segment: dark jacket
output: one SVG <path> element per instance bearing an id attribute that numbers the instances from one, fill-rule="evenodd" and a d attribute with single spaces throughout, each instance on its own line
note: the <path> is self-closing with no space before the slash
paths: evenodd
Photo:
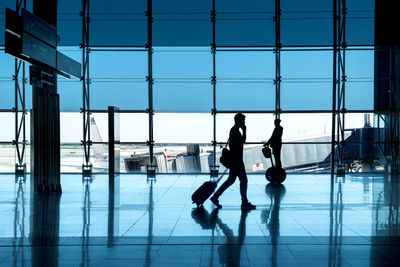
<path id="1" fill-rule="evenodd" d="M 272 135 L 266 144 L 271 146 L 274 149 L 279 148 L 277 149 L 281 148 L 282 144 L 282 141 L 283 127 L 279 126 L 276 126 L 273 131 Z"/>
<path id="2" fill-rule="evenodd" d="M 232 127 L 230 131 L 229 140 L 229 145 L 232 156 L 235 161 L 242 161 L 243 159 L 243 146 L 245 142 L 246 141 L 244 136 L 240 133 L 239 128 L 233 127 Z"/>

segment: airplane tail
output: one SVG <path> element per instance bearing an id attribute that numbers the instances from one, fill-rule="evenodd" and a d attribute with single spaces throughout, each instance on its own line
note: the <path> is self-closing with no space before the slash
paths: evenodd
<path id="1" fill-rule="evenodd" d="M 91 140 L 94 142 L 102 142 L 101 136 L 94 118 L 92 116 L 91 119 L 90 124 L 91 136 Z M 94 150 L 94 156 L 97 157 L 106 155 L 107 151 L 106 146 L 103 144 L 93 144 L 92 146 Z"/>

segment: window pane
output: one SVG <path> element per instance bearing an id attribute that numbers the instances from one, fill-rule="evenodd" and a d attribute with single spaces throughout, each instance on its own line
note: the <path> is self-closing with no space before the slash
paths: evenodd
<path id="1" fill-rule="evenodd" d="M 313 169 L 317 169 L 320 171 L 329 171 L 328 169 L 330 166 L 331 144 L 282 144 L 281 157 L 282 165 L 286 170 L 293 169 L 297 169 L 307 167 L 311 170 Z M 330 137 L 326 137 L 324 138 L 320 138 L 320 141 L 324 141 L 329 142 L 331 141 Z"/>
<path id="2" fill-rule="evenodd" d="M 4 130 L 5 129 L 7 130 L 0 131 L 0 141 L 10 142 L 15 139 L 15 114 L 11 112 L 0 112 L 0 124 Z"/>
<path id="3" fill-rule="evenodd" d="M 90 44 L 93 46 L 144 46 L 147 41 L 147 18 L 144 13 L 147 9 L 147 1 L 143 0 L 132 1 L 118 0 L 113 1 L 94 1 L 90 3 L 91 18 L 90 29 Z"/>
<path id="4" fill-rule="evenodd" d="M 182 78 L 202 78 L 210 83 L 212 74 L 212 56 L 209 48 L 186 48 L 188 49 L 180 48 L 163 48 L 165 49 L 157 48 L 153 55 L 153 73 L 155 80 L 166 78 L 176 81 Z"/>
<path id="5" fill-rule="evenodd" d="M 148 87 L 147 83 L 143 82 L 125 81 L 127 82 L 114 81 L 110 80 L 98 81 L 94 80 L 91 85 L 90 90 L 91 105 L 91 109 L 106 109 L 110 106 L 115 106 L 122 110 L 124 109 L 143 110 L 147 108 L 148 102 Z"/>
<path id="6" fill-rule="evenodd" d="M 145 10 L 143 10 L 141 14 L 124 14 L 120 13 L 108 14 L 91 14 L 90 33 L 90 46 L 137 46 L 144 47 L 147 42 L 147 17 L 145 17 Z"/>
<path id="7" fill-rule="evenodd" d="M 271 110 L 275 109 L 275 86 L 271 83 L 240 83 L 232 82 L 226 83 L 219 82 L 221 83 L 217 83 L 216 95 L 217 109 L 220 110 Z"/>
<path id="8" fill-rule="evenodd" d="M 57 89 L 58 89 L 60 105 L 60 110 L 63 111 L 79 111 L 83 104 L 82 101 L 82 82 L 73 79 L 69 80 L 64 79 L 60 78 L 62 79 L 58 79 Z"/>
<path id="9" fill-rule="evenodd" d="M 156 164 L 158 173 L 205 173 L 209 172 L 209 166 L 212 161 L 212 153 L 213 149 L 210 145 L 206 145 L 190 144 L 186 145 L 166 144 L 156 144 L 154 148 L 154 163 Z"/>
<path id="10" fill-rule="evenodd" d="M 69 12 L 62 8 L 63 13 L 59 13 L 57 19 L 57 32 L 60 37 L 60 43 L 57 45 L 67 46 L 69 45 L 74 46 L 78 46 L 82 41 L 82 18 L 78 15 L 81 10 L 81 6 L 75 10 L 75 13 L 64 13 L 65 12 Z M 69 4 L 74 1 L 61 1 L 58 3 L 67 3 Z"/>
<path id="11" fill-rule="evenodd" d="M 80 144 L 80 143 L 83 138 L 83 117 L 82 113 L 76 112 L 61 112 L 60 115 L 60 139 L 61 143 L 75 143 Z M 70 129 L 74 129 L 73 131 Z"/>
<path id="12" fill-rule="evenodd" d="M 217 46 L 272 46 L 275 42 L 275 29 L 273 19 L 275 6 L 273 1 L 267 1 L 251 0 L 247 1 L 231 0 L 220 0 L 216 2 L 216 42 Z"/>
<path id="13" fill-rule="evenodd" d="M 108 159 L 108 144 L 103 144 L 99 145 L 94 145 L 92 148 L 92 153 L 91 162 L 93 165 L 93 172 L 96 173 L 108 173 L 109 166 Z"/>
<path id="14" fill-rule="evenodd" d="M 365 127 L 368 123 L 369 121 L 369 125 L 372 127 L 376 126 L 375 125 L 374 121 L 374 117 L 372 113 L 347 113 L 345 117 L 345 129 L 350 129 L 361 128 Z M 369 118 L 368 116 L 369 114 Z"/>
<path id="15" fill-rule="evenodd" d="M 210 82 L 202 83 L 196 83 L 184 82 L 180 83 L 172 82 L 171 83 L 165 82 L 156 82 L 154 85 L 154 107 L 155 111 L 162 111 L 175 112 L 179 111 L 190 112 L 211 112 L 212 104 L 212 87 Z"/>
<path id="16" fill-rule="evenodd" d="M 82 82 L 78 79 L 72 77 L 71 79 L 66 79 L 58 75 L 57 84 L 57 89 L 60 96 L 60 111 L 79 111 L 83 104 L 82 101 Z M 59 46 L 58 49 L 64 54 L 78 62 L 82 64 L 82 50 L 77 47 Z"/>
<path id="17" fill-rule="evenodd" d="M 246 118 L 245 121 L 247 128 L 247 137 L 246 142 L 265 142 L 270 136 L 274 128 L 274 115 L 270 114 L 257 114 L 245 113 Z M 216 119 L 217 127 L 217 142 L 227 142 L 229 135 L 230 130 L 234 124 L 234 118 L 235 114 L 218 114 Z"/>
<path id="18" fill-rule="evenodd" d="M 296 16 L 290 16 L 283 13 L 281 21 L 281 42 L 283 46 L 332 46 L 332 33 L 333 29 L 331 16 L 324 13 L 318 14 L 323 18 L 309 18 L 305 19 L 303 18 L 309 16 L 309 14 L 296 14 Z"/>
<path id="19" fill-rule="evenodd" d="M 374 0 L 348 0 L 347 3 L 346 30 L 346 42 L 350 45 L 374 45 L 374 35 L 375 5 Z"/>
<path id="20" fill-rule="evenodd" d="M 61 144 L 60 152 L 61 156 L 60 161 L 60 167 L 61 173 L 81 173 L 82 171 L 82 167 L 84 155 L 84 152 L 82 146 L 78 143 L 79 144 L 74 143 L 76 144 Z"/>
<path id="21" fill-rule="evenodd" d="M 281 54 L 281 74 L 284 81 L 295 78 L 306 80 L 305 79 L 311 80 L 316 78 L 323 79 L 332 79 L 333 63 L 332 64 L 333 57 L 331 51 L 282 51 Z"/>
<path id="22" fill-rule="evenodd" d="M 12 76 L 14 75 L 15 71 L 15 61 L 13 56 L 9 55 L 4 52 L 4 47 L 0 47 L 0 65 L 2 66 L 0 69 L 0 76 L 1 80 L 12 80 Z"/>
<path id="23" fill-rule="evenodd" d="M 307 141 L 307 142 L 318 141 L 318 138 L 324 136 L 331 136 L 332 118 L 332 114 L 328 113 L 322 114 L 317 114 L 297 113 L 295 114 L 281 114 L 280 117 L 281 121 L 281 125 L 284 129 L 282 138 L 284 142 Z"/>
<path id="24" fill-rule="evenodd" d="M 217 13 L 216 26 L 216 46 L 240 46 L 244 47 L 249 46 L 273 46 L 275 43 L 275 28 L 273 20 L 273 13 L 261 13 L 253 12 L 255 13 L 242 14 L 238 13 L 220 14 Z"/>
<path id="25" fill-rule="evenodd" d="M 106 113 L 96 113 L 91 115 L 91 137 L 92 141 L 97 142 L 108 142 L 108 114 Z"/>
<path id="26" fill-rule="evenodd" d="M 149 114 L 136 114 L 120 113 L 120 142 L 146 142 L 149 138 Z"/>
<path id="27" fill-rule="evenodd" d="M 286 110 L 327 110 L 331 109 L 332 89 L 332 51 L 283 51 L 281 59 L 282 72 L 281 95 L 281 109 Z"/>
<path id="28" fill-rule="evenodd" d="M 209 9 L 205 12 L 201 12 L 197 11 L 196 13 L 188 14 L 181 14 L 177 13 L 173 14 L 161 14 L 153 13 L 154 20 L 153 27 L 153 46 L 209 46 L 212 42 L 212 25 L 210 18 Z"/>
<path id="29" fill-rule="evenodd" d="M 7 78 L 6 80 L 0 80 L 0 109 L 11 109 L 14 107 L 15 99 L 14 100 L 15 94 L 15 83 L 11 81 L 12 80 Z"/>
<path id="30" fill-rule="evenodd" d="M 82 17 L 80 16 L 80 12 L 82 9 L 82 1 L 59 1 L 57 4 L 57 8 L 58 12 L 57 17 L 57 33 L 60 37 L 60 43 L 58 43 L 58 47 L 63 46 L 79 46 L 80 43 L 82 43 Z"/>
<path id="31" fill-rule="evenodd" d="M 91 78 L 100 79 L 115 79 L 118 81 L 123 80 L 128 78 L 132 79 L 134 78 L 144 82 L 147 75 L 147 52 L 125 51 L 92 51 L 90 55 L 90 74 Z"/>
<path id="32" fill-rule="evenodd" d="M 0 125 L 6 129 L 5 131 L 1 131 L 0 136 L 0 141 L 9 142 L 15 140 L 15 113 L 11 112 L 0 112 Z M 25 138 L 29 143 L 30 139 L 30 134 L 31 136 L 30 127 L 31 122 L 30 119 L 30 113 L 29 110 L 25 116 Z M 22 114 L 22 112 L 18 112 L 18 118 L 19 122 L 21 122 Z M 22 141 L 23 137 L 23 131 L 21 127 L 20 139 L 18 140 Z"/>
<path id="33" fill-rule="evenodd" d="M 288 172 L 298 169 L 302 169 L 307 168 L 308 171 L 312 170 L 325 171 L 329 173 L 331 145 L 329 144 L 282 144 L 281 159 L 283 168 Z M 263 145 L 244 145 L 244 160 L 245 168 L 248 173 L 264 173 L 271 165 L 271 161 L 263 156 L 262 151 Z M 326 137 L 324 141 L 330 141 L 330 137 Z M 220 150 L 217 154 L 217 160 L 220 156 Z M 225 169 L 221 166 L 222 171 Z"/>
<path id="34" fill-rule="evenodd" d="M 153 15 L 154 19 L 153 28 L 153 44 L 156 46 L 201 46 L 208 46 L 211 44 L 212 32 L 212 24 L 210 20 L 210 12 L 212 8 L 212 1 L 198 1 L 176 0 L 165 1 L 163 0 L 153 0 Z"/>
<path id="35" fill-rule="evenodd" d="M 265 52 L 261 51 L 253 52 L 216 52 L 216 65 L 217 81 L 223 80 L 228 78 L 238 80 L 242 80 L 253 79 L 255 80 L 263 78 L 264 79 L 270 79 L 272 83 L 272 81 L 275 77 L 275 54 L 271 52 Z"/>
<path id="36" fill-rule="evenodd" d="M 281 7 L 282 12 L 281 19 L 281 41 L 283 46 L 330 46 L 332 43 L 333 29 L 332 22 L 333 24 L 332 13 L 333 5 L 332 0 L 321 1 L 315 0 L 296 1 L 290 0 L 281 0 Z"/>
<path id="37" fill-rule="evenodd" d="M 136 144 L 132 145 L 127 145 L 123 144 L 125 145 L 120 145 L 121 166 L 120 167 L 121 173 L 147 173 L 147 166 L 149 163 L 149 146 L 145 145 L 140 145 Z"/>
<path id="38" fill-rule="evenodd" d="M 186 114 L 168 113 L 156 113 L 154 116 L 154 140 L 158 143 L 211 143 L 213 130 L 212 131 L 213 123 L 213 119 L 211 114 L 202 114 L 190 113 Z"/>
<path id="39" fill-rule="evenodd" d="M 285 83 L 285 82 L 281 84 L 281 108 L 284 110 L 330 110 L 332 107 L 332 83 L 322 82 L 316 82 L 312 83 L 308 82 L 302 83 Z"/>
<path id="40" fill-rule="evenodd" d="M 357 80 L 353 81 L 349 80 L 346 84 L 345 95 L 345 105 L 348 110 L 374 110 L 374 85 L 373 81 L 367 81 Z"/>
<path id="41" fill-rule="evenodd" d="M 354 50 L 349 50 L 351 51 L 346 51 L 345 58 L 346 56 L 346 74 L 349 79 L 373 79 L 374 75 L 374 50 L 362 50 L 358 51 Z"/>

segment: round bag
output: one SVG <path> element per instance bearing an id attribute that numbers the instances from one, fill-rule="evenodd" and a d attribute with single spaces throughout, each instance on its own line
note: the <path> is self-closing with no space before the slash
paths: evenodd
<path id="1" fill-rule="evenodd" d="M 271 150 L 268 146 L 265 146 L 262 150 L 262 152 L 265 158 L 271 158 L 272 155 Z"/>

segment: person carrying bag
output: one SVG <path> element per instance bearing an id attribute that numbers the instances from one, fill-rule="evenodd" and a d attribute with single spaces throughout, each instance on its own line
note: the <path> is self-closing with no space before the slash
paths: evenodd
<path id="1" fill-rule="evenodd" d="M 250 203 L 247 198 L 247 185 L 248 181 L 246 172 L 243 160 L 243 147 L 246 140 L 246 135 L 245 116 L 241 113 L 237 113 L 234 118 L 235 124 L 231 129 L 228 141 L 229 145 L 229 151 L 226 145 L 224 149 L 223 149 L 221 158 L 220 159 L 221 164 L 222 164 L 230 170 L 228 179 L 223 183 L 210 199 L 211 202 L 218 208 L 222 208 L 222 205 L 219 204 L 219 198 L 226 189 L 232 185 L 235 181 L 237 177 L 239 177 L 240 183 L 240 192 L 242 201 L 241 208 L 245 210 L 248 209 L 254 209 L 257 207 Z M 240 131 L 241 128 L 242 134 Z"/>
<path id="2" fill-rule="evenodd" d="M 222 151 L 222 154 L 220 158 L 220 162 L 225 168 L 230 169 L 232 166 L 232 157 L 231 152 L 227 147 L 229 142 L 229 138 L 225 146 Z"/>

